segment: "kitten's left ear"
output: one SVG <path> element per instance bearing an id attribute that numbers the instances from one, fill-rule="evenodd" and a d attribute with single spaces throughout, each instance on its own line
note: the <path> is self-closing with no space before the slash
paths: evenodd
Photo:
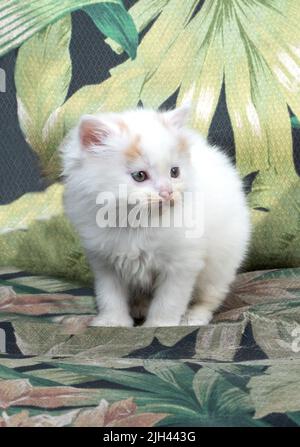
<path id="1" fill-rule="evenodd" d="M 171 111 L 165 112 L 164 115 L 169 123 L 175 127 L 180 128 L 186 125 L 189 115 L 190 111 L 190 107 L 191 108 L 189 103 L 186 103 Z"/>

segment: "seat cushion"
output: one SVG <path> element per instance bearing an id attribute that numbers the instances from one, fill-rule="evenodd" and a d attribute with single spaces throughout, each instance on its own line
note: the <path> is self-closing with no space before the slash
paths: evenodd
<path id="1" fill-rule="evenodd" d="M 8 268 L 0 272 L 0 409 L 0 425 L 41 425 L 164 426 L 257 426 L 300 425 L 300 400 L 297 392 L 300 374 L 300 268 L 251 272 L 239 275 L 226 302 L 208 326 L 196 327 L 152 328 L 106 328 L 86 327 L 96 310 L 92 290 L 73 283 L 42 276 L 33 276 L 17 269 Z"/>

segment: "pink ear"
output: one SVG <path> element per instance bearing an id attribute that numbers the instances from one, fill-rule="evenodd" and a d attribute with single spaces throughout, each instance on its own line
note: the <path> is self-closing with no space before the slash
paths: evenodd
<path id="1" fill-rule="evenodd" d="M 96 146 L 101 146 L 108 135 L 109 131 L 105 124 L 101 122 L 101 120 L 94 116 L 90 115 L 86 115 L 82 117 L 79 127 L 79 136 L 81 144 L 84 149 L 88 149 L 93 148 Z"/>
<path id="2" fill-rule="evenodd" d="M 166 112 L 165 111 L 165 116 L 168 122 L 175 127 L 180 128 L 184 126 L 186 124 L 190 110 L 190 106 L 187 102 L 185 104 L 173 110 Z"/>

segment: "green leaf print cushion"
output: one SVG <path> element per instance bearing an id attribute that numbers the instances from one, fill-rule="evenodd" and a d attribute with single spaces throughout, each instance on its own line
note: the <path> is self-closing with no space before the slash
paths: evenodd
<path id="1" fill-rule="evenodd" d="M 60 183 L 60 167 L 57 149 L 64 136 L 75 125 L 82 114 L 103 111 L 118 111 L 141 105 L 148 107 L 172 107 L 188 99 L 193 103 L 190 124 L 230 155 L 245 183 L 253 226 L 252 240 L 245 269 L 300 266 L 300 51 L 300 8 L 294 0 L 286 0 L 245 2 L 241 0 L 153 0 L 125 1 L 125 7 L 121 0 L 45 2 L 37 8 L 37 1 L 16 1 L 11 10 L 7 2 L 1 2 L 0 26 L 3 32 L 0 38 L 0 66 L 7 66 L 7 91 L 4 95 L 3 120 L 7 123 L 0 140 L 1 161 L 0 174 L 0 265 L 10 262 L 38 273 L 55 274 L 90 282 L 90 274 L 77 237 L 64 217 L 59 204 L 55 213 L 55 200 L 60 203 L 63 189 Z M 40 192 L 35 215 L 23 229 L 18 224 L 26 213 L 20 200 L 17 205 L 12 200 L 23 194 L 24 203 L 36 204 L 26 194 L 47 187 L 47 191 Z M 48 192 L 53 186 L 59 189 L 60 199 Z M 38 216 L 43 207 L 53 210 L 44 217 Z M 31 171 L 33 156 L 37 161 L 38 170 Z M 13 225 L 7 223 L 7 215 L 13 216 Z M 47 252 L 51 253 L 48 261 L 41 262 Z M 55 269 L 55 256 L 59 260 Z M 15 144 L 18 135 L 20 145 Z"/>

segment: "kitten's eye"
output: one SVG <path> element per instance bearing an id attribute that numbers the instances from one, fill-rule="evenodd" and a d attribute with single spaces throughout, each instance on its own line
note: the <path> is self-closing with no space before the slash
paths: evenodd
<path id="1" fill-rule="evenodd" d="M 138 171 L 131 173 L 132 178 L 136 181 L 138 182 L 142 182 L 146 180 L 147 178 L 148 180 L 148 176 L 146 172 L 144 171 Z"/>
<path id="2" fill-rule="evenodd" d="M 176 178 L 179 176 L 180 172 L 180 171 L 179 167 L 172 167 L 170 173 L 171 177 Z"/>

